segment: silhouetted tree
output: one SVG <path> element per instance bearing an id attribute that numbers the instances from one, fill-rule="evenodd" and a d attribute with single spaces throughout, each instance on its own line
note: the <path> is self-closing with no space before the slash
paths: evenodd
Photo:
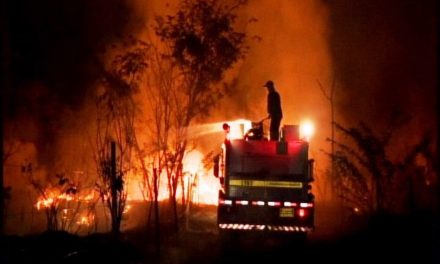
<path id="1" fill-rule="evenodd" d="M 403 189 L 398 187 L 408 180 L 408 178 L 417 166 L 416 157 L 420 154 L 424 156 L 431 169 L 434 163 L 436 154 L 431 151 L 432 138 L 426 135 L 414 147 L 409 147 L 409 152 L 401 154 L 402 160 L 394 160 L 390 159 L 387 153 L 394 130 L 402 126 L 408 121 L 403 119 L 396 120 L 396 122 L 390 122 L 389 128 L 383 134 L 377 134 L 365 124 L 361 123 L 358 127 L 353 127 L 347 128 L 339 124 L 335 123 L 336 129 L 348 138 L 346 142 L 334 141 L 337 149 L 333 155 L 329 154 L 335 160 L 335 172 L 339 189 L 339 196 L 350 205 L 365 212 L 389 212 L 399 207 L 397 197 L 404 194 L 407 198 L 411 191 L 410 185 Z M 421 177 L 426 177 L 426 174 Z"/>
<path id="2" fill-rule="evenodd" d="M 324 87 L 318 79 L 317 81 L 318 85 L 324 96 L 330 105 L 331 129 L 330 141 L 331 145 L 330 156 L 331 160 L 331 164 L 330 171 L 325 172 L 324 177 L 329 176 L 330 182 L 331 191 L 335 192 L 338 187 L 336 183 L 335 176 L 335 163 L 334 159 L 335 155 L 335 98 L 336 80 L 337 79 L 333 78 L 332 84 L 328 91 Z"/>
<path id="3" fill-rule="evenodd" d="M 9 138 L 5 135 L 3 133 L 4 128 L 2 126 L 2 143 L 3 141 L 2 148 L 2 171 L 0 177 L 0 238 L 3 234 L 4 230 L 4 222 L 7 216 L 8 210 L 8 203 L 11 199 L 12 187 L 10 186 L 4 186 L 3 179 L 3 174 L 4 168 L 9 158 L 19 152 L 22 143 L 18 141 L 11 138 Z"/>
<path id="4" fill-rule="evenodd" d="M 153 199 L 156 225 L 156 237 L 159 242 L 159 207 L 158 200 L 161 176 L 167 177 L 169 196 L 173 208 L 175 228 L 178 229 L 178 217 L 176 197 L 178 187 L 183 185 L 183 160 L 186 153 L 190 148 L 187 137 L 187 128 L 194 119 L 207 115 L 226 89 L 226 84 L 222 83 L 225 72 L 246 55 L 245 34 L 234 30 L 236 12 L 246 1 L 232 1 L 232 5 L 226 6 L 219 1 L 209 0 L 204 1 L 200 0 L 194 1 L 184 0 L 179 3 L 177 11 L 174 15 L 156 18 L 155 38 L 147 44 L 138 40 L 133 40 L 131 51 L 120 51 L 120 57 L 111 64 L 110 70 L 103 70 L 105 84 L 97 100 L 100 116 L 98 130 L 102 132 L 98 141 L 103 150 L 111 139 L 117 141 L 118 149 L 121 141 L 127 146 L 132 145 L 136 152 L 144 180 L 144 185 L 147 192 L 145 197 Z M 145 106 L 144 120 L 146 127 L 144 137 L 138 137 L 132 121 L 135 114 L 133 95 L 137 93 L 137 88 L 144 84 Z M 107 156 L 98 148 L 101 158 L 97 164 L 105 164 Z M 112 129 L 120 132 L 115 135 L 127 135 L 128 141 L 123 137 L 110 136 Z M 116 129 L 109 126 L 114 123 L 127 124 Z M 142 71 L 147 79 L 144 83 L 140 76 Z M 100 165 L 102 173 L 107 166 Z M 123 148 L 118 151 L 123 155 Z"/>
<path id="5" fill-rule="evenodd" d="M 107 206 L 110 212 L 112 223 L 112 233 L 117 236 L 119 235 L 123 212 L 126 205 L 127 193 L 127 189 L 125 183 L 127 174 L 133 169 L 132 158 L 132 152 L 135 145 L 135 135 L 134 124 L 136 113 L 136 106 L 133 95 L 138 91 L 138 87 L 143 70 L 147 67 L 145 55 L 146 46 L 142 43 L 132 38 L 128 38 L 121 41 L 121 47 L 116 46 L 110 50 L 110 64 L 102 66 L 102 83 L 96 97 L 97 114 L 96 147 L 95 159 L 98 169 L 98 173 L 100 180 L 97 185 L 103 201 Z"/>
<path id="6" fill-rule="evenodd" d="M 160 41 L 154 52 L 151 65 L 152 72 L 149 84 L 147 88 L 153 112 L 153 134 L 157 136 L 156 141 L 156 148 L 159 152 L 157 162 L 161 164 L 157 167 L 159 174 L 165 173 L 168 181 L 169 195 L 173 208 L 175 228 L 178 229 L 178 218 L 176 192 L 179 184 L 183 184 L 183 159 L 189 147 L 187 136 L 187 128 L 194 119 L 206 116 L 222 96 L 227 86 L 222 82 L 225 72 L 246 55 L 246 34 L 237 31 L 234 27 L 237 10 L 245 4 L 243 0 L 231 1 L 231 5 L 226 5 L 220 1 L 214 0 L 198 0 L 194 1 L 184 0 L 179 3 L 177 12 L 173 15 L 157 17 L 155 31 Z"/>

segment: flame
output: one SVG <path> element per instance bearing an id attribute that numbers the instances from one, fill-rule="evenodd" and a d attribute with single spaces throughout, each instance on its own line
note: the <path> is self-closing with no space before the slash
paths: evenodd
<path id="1" fill-rule="evenodd" d="M 77 222 L 75 223 L 78 225 L 90 226 L 95 220 L 95 216 L 92 214 L 88 215 L 85 215 L 81 216 Z"/>
<path id="2" fill-rule="evenodd" d="M 60 212 L 59 219 L 56 221 L 61 221 L 65 223 L 71 221 L 79 226 L 88 226 L 95 222 L 95 217 L 88 206 L 84 207 L 80 207 L 80 203 L 84 202 L 86 204 L 91 203 L 95 198 L 95 191 L 86 192 L 83 194 L 60 193 L 60 191 L 55 188 L 48 188 L 43 194 L 39 196 L 35 205 L 37 210 L 46 209 L 50 208 Z M 73 205 L 76 209 L 71 209 Z M 75 228 L 71 226 L 70 228 Z"/>
<path id="3" fill-rule="evenodd" d="M 132 207 L 130 204 L 126 204 L 124 208 L 123 214 L 127 214 L 130 210 Z"/>
<path id="4" fill-rule="evenodd" d="M 94 192 L 92 191 L 89 193 L 85 195 L 76 195 L 64 193 L 59 194 L 57 191 L 46 191 L 45 193 L 38 198 L 36 203 L 35 205 L 37 209 L 38 210 L 39 210 L 53 206 L 57 206 L 60 202 L 65 201 L 69 202 L 71 201 L 75 201 L 79 202 L 84 201 L 88 202 L 92 200 L 95 196 Z"/>
<path id="5" fill-rule="evenodd" d="M 61 200 L 72 201 L 74 199 L 73 195 L 62 193 L 64 194 L 59 195 L 57 198 Z"/>
<path id="6" fill-rule="evenodd" d="M 48 197 L 50 198 L 42 198 L 38 199 L 37 203 L 36 204 L 37 210 L 40 210 L 42 208 L 47 208 L 51 206 L 53 204 L 54 200 L 52 197 Z"/>
<path id="7" fill-rule="evenodd" d="M 190 152 L 185 159 L 184 166 L 184 170 L 191 173 L 187 180 L 191 180 L 193 182 L 190 182 L 193 188 L 193 202 L 204 204 L 217 204 L 218 198 L 218 192 L 220 185 L 217 178 L 216 178 L 205 170 L 202 165 L 203 154 L 199 151 L 195 150 Z M 185 185 L 188 186 L 188 181 Z"/>
<path id="8" fill-rule="evenodd" d="M 82 192 L 68 193 L 56 188 L 51 187 L 46 189 L 44 193 L 39 196 L 35 205 L 38 210 L 53 208 L 60 212 L 59 219 L 65 223 L 72 221 L 71 223 L 76 224 L 76 227 L 71 226 L 68 228 L 77 228 L 81 226 L 89 227 L 95 223 L 95 214 L 91 212 L 88 206 L 79 206 L 79 203 L 89 204 L 94 201 L 99 197 L 95 190 L 91 190 Z M 183 181 L 185 194 L 184 195 L 186 201 L 190 200 L 191 203 L 216 205 L 218 202 L 218 192 L 220 184 L 217 178 L 212 175 L 212 172 L 207 170 L 203 165 L 204 154 L 198 150 L 193 150 L 186 155 L 183 161 Z M 133 210 L 132 205 L 128 202 L 135 200 L 140 201 L 144 200 L 140 186 L 141 175 L 132 174 L 128 174 L 127 184 L 128 192 L 127 203 L 122 214 L 128 214 Z M 243 136 L 246 128 L 251 126 L 251 122 L 246 120 L 238 120 L 230 122 L 233 133 L 238 137 Z M 160 191 L 158 199 L 161 201 L 169 199 L 167 178 L 163 176 L 160 179 Z M 179 187 L 176 194 L 179 203 L 181 201 L 182 193 L 182 188 Z M 77 205 L 81 210 L 73 212 L 71 208 Z M 219 124 L 216 132 L 221 131 L 221 124 Z M 104 200 L 108 198 L 103 196 Z"/>
<path id="9" fill-rule="evenodd" d="M 84 196 L 83 200 L 86 201 L 90 201 L 94 199 L 95 198 L 95 194 L 96 193 L 92 192 L 91 193 L 85 196 Z"/>
<path id="10" fill-rule="evenodd" d="M 193 150 L 186 155 L 183 161 L 183 183 L 185 187 L 185 197 L 191 197 L 192 202 L 204 204 L 217 204 L 218 196 L 218 192 L 220 185 L 217 178 L 215 177 L 203 167 L 203 161 L 204 155 L 199 150 Z M 145 200 L 139 183 L 141 179 L 141 175 L 132 175 L 128 182 L 128 194 L 127 201 L 138 201 Z M 169 197 L 168 185 L 166 177 L 161 177 L 159 185 L 160 192 L 158 198 L 159 201 L 167 200 Z M 176 193 L 177 198 L 182 197 L 182 190 L 179 186 Z"/>
<path id="11" fill-rule="evenodd" d="M 217 178 L 216 178 L 212 175 L 206 175 L 203 177 L 201 177 L 200 181 L 198 202 L 202 204 L 218 205 L 218 192 L 220 188 L 220 184 Z"/>

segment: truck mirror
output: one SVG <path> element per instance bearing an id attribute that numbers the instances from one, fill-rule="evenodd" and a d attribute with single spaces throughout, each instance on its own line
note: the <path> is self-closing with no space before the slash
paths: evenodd
<path id="1" fill-rule="evenodd" d="M 214 161 L 213 172 L 214 176 L 218 178 L 219 176 L 219 155 L 218 155 L 214 157 Z"/>
<path id="2" fill-rule="evenodd" d="M 218 163 L 215 163 L 213 169 L 213 173 L 215 177 L 219 177 L 219 167 Z"/>

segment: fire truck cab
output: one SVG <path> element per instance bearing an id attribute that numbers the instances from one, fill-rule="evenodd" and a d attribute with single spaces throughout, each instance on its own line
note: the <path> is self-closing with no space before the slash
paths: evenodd
<path id="1" fill-rule="evenodd" d="M 299 232 L 306 233 L 314 228 L 314 197 L 311 191 L 311 183 L 313 179 L 313 160 L 308 158 L 309 142 L 299 137 L 299 126 L 287 125 L 282 127 L 281 139 L 277 141 L 271 141 L 264 137 L 261 123 L 253 123 L 246 133 L 243 132 L 245 125 L 237 124 L 224 124 L 223 128 L 226 133 L 224 142 L 221 149 L 221 153 L 215 160 L 214 175 L 219 178 L 221 186 L 219 193 L 217 217 L 218 229 L 223 230 L 285 232 Z M 238 130 L 231 127 L 238 125 L 239 136 L 233 136 L 232 132 Z"/>

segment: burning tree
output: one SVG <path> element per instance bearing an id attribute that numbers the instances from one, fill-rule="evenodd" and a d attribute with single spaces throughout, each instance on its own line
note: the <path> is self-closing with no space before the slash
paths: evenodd
<path id="1" fill-rule="evenodd" d="M 245 43 L 246 35 L 234 29 L 237 10 L 247 2 L 242 0 L 232 1 L 232 5 L 225 5 L 215 0 L 200 0 L 194 1 L 184 0 L 179 3 L 177 13 L 166 17 L 157 16 L 155 32 L 160 41 L 152 50 L 149 66 L 148 84 L 146 88 L 148 107 L 153 116 L 149 129 L 152 141 L 150 148 L 155 154 L 153 170 L 159 176 L 163 174 L 167 177 L 169 198 L 172 204 L 175 228 L 177 231 L 179 220 L 176 195 L 179 184 L 184 191 L 183 177 L 183 159 L 191 146 L 188 140 L 187 129 L 196 118 L 206 116 L 223 94 L 226 88 L 226 84 L 221 84 L 225 73 L 229 69 L 238 61 L 243 58 L 247 50 Z M 186 193 L 182 190 L 183 201 Z"/>

